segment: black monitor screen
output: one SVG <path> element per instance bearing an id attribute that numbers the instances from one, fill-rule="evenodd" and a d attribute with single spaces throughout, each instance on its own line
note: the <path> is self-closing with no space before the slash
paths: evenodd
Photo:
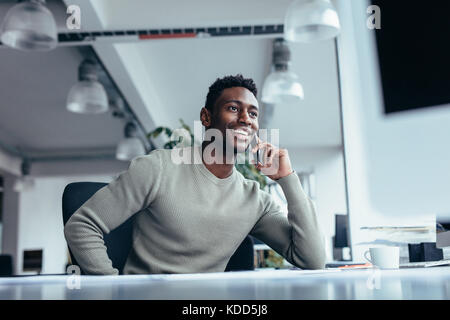
<path id="1" fill-rule="evenodd" d="M 385 109 L 385 114 L 414 109 L 437 106 L 450 103 L 450 1 L 434 0 L 427 1 L 389 0 L 372 0 L 372 4 L 380 6 L 381 29 L 375 29 Z"/>

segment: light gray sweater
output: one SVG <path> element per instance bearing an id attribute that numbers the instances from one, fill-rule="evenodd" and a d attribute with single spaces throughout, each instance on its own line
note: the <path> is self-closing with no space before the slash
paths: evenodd
<path id="1" fill-rule="evenodd" d="M 296 172 L 278 180 L 288 202 L 288 215 L 283 214 L 269 193 L 260 189 L 258 183 L 244 178 L 235 168 L 229 177 L 222 179 L 218 178 L 208 170 L 200 160 L 193 164 L 175 164 L 171 158 L 171 150 L 155 150 L 146 155 L 135 158 L 130 164 L 129 168 L 117 178 L 94 194 L 87 202 L 74 213 L 65 226 L 64 233 L 69 246 L 80 267 L 88 274 L 118 274 L 107 254 L 103 236 L 123 223 L 134 214 L 138 213 L 134 220 L 132 248 L 124 268 L 124 274 L 222 272 L 236 249 L 247 235 L 251 234 L 271 247 L 292 264 L 302 269 L 316 269 L 324 267 L 325 257 L 323 242 L 318 226 L 313 202 L 305 195 Z"/>

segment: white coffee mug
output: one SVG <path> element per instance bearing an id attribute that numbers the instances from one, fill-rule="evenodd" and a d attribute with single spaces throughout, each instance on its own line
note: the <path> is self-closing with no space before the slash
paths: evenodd
<path id="1" fill-rule="evenodd" d="M 364 253 L 364 258 L 372 264 L 372 265 L 381 269 L 399 269 L 399 247 L 375 247 L 370 249 Z M 367 256 L 370 252 L 370 258 Z"/>

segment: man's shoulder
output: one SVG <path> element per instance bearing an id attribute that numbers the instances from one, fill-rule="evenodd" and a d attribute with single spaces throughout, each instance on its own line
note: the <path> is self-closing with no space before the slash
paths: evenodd
<path id="1" fill-rule="evenodd" d="M 191 146 L 185 148 L 163 149 L 155 149 L 148 153 L 148 154 L 137 157 L 136 160 L 144 162 L 147 165 L 158 165 L 162 168 L 170 166 L 174 166 L 180 163 L 191 163 L 190 157 L 191 153 L 193 154 Z"/>
<path id="2" fill-rule="evenodd" d="M 136 158 L 137 159 L 141 159 L 145 161 L 151 161 L 157 159 L 158 159 L 159 162 L 159 159 L 166 159 L 168 156 L 170 159 L 170 149 L 153 149 L 153 150 L 148 153 L 149 154 L 142 155 Z"/>
<path id="3" fill-rule="evenodd" d="M 163 159 L 166 157 L 165 154 L 167 150 L 163 149 L 154 149 L 147 154 L 135 157 L 132 161 L 130 165 L 134 167 L 137 167 L 142 169 L 150 167 L 161 167 L 164 162 Z"/>
<path id="4" fill-rule="evenodd" d="M 171 149 L 154 149 L 145 156 L 149 157 L 151 156 L 155 157 L 158 157 L 162 159 L 170 158 Z"/>

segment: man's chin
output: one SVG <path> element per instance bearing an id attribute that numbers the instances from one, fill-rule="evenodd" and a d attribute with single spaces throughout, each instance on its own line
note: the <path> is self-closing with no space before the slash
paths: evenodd
<path id="1" fill-rule="evenodd" d="M 244 153 L 249 149 L 250 145 L 248 144 L 239 144 L 239 143 L 234 145 L 234 154 L 237 154 Z"/>
<path id="2" fill-rule="evenodd" d="M 238 143 L 236 143 L 232 145 L 229 145 L 226 147 L 230 149 L 228 150 L 233 150 L 233 154 L 244 153 L 249 149 L 250 145 L 251 144 Z"/>

